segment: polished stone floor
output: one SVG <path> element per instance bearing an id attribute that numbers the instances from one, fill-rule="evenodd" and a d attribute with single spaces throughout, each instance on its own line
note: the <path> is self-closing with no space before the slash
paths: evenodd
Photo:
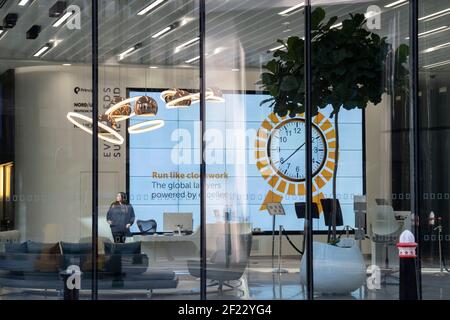
<path id="1" fill-rule="evenodd" d="M 241 281 L 236 281 L 229 283 L 235 288 L 225 288 L 220 292 L 217 286 L 212 284 L 208 289 L 208 299 L 217 300 L 235 300 L 239 299 L 254 300 L 271 300 L 275 299 L 288 300 L 305 300 L 305 289 L 300 285 L 299 266 L 300 261 L 297 257 L 284 258 L 282 267 L 288 271 L 287 273 L 272 273 L 272 260 L 268 258 L 252 258 L 245 274 Z M 143 290 L 138 291 L 130 290 L 125 291 L 119 290 L 99 291 L 99 298 L 108 300 L 125 299 L 138 300 L 142 299 L 149 300 L 194 300 L 199 299 L 199 280 L 192 277 L 187 271 L 185 262 L 176 260 L 156 263 L 153 268 L 172 269 L 178 274 L 179 284 L 176 289 L 155 290 L 151 293 Z M 345 295 L 316 295 L 314 299 L 323 300 L 333 299 L 338 300 L 397 300 L 399 291 L 398 280 L 395 276 L 387 280 L 388 284 L 383 284 L 380 290 L 368 290 L 365 285 L 351 294 Z M 450 300 L 450 273 L 439 274 L 439 269 L 427 268 L 422 271 L 423 299 L 444 300 Z M 62 299 L 61 293 L 53 291 L 29 290 L 6 288 L 1 289 L 0 299 L 51 299 Z M 80 299 L 90 299 L 90 291 L 81 291 Z"/>

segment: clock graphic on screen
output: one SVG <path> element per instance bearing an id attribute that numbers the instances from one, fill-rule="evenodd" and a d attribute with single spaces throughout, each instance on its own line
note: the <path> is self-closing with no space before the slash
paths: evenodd
<path id="1" fill-rule="evenodd" d="M 305 180 L 305 161 L 306 143 L 305 138 L 306 134 L 305 127 L 305 120 L 300 118 L 293 118 L 279 123 L 272 131 L 268 140 L 267 152 L 270 163 L 273 168 L 277 173 L 288 181 L 299 182 Z M 321 170 L 325 163 L 327 152 L 326 140 L 324 135 L 318 127 L 313 124 L 312 129 L 312 168 L 314 176 Z"/>
<path id="2" fill-rule="evenodd" d="M 259 210 L 266 210 L 266 203 L 281 202 L 285 196 L 305 196 L 306 192 L 305 158 L 306 146 L 306 130 L 304 114 L 298 114 L 294 117 L 281 117 L 272 112 L 262 123 L 256 134 L 255 149 L 256 166 L 270 187 Z M 330 119 L 319 112 L 312 120 L 312 181 L 313 201 L 317 203 L 321 212 L 320 199 L 325 198 L 321 191 L 332 178 L 335 165 L 336 151 L 336 135 Z M 295 201 L 305 201 L 298 197 Z"/>

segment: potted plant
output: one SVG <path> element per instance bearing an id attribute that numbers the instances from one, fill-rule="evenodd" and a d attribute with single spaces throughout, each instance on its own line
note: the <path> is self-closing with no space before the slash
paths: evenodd
<path id="1" fill-rule="evenodd" d="M 376 105 L 381 103 L 383 93 L 391 93 L 395 89 L 406 90 L 406 84 L 408 80 L 408 70 L 406 64 L 410 47 L 404 44 L 395 49 L 383 38 L 365 28 L 366 19 L 364 14 L 351 14 L 343 21 L 340 28 L 332 27 L 336 22 L 338 18 L 334 16 L 324 23 L 325 11 L 319 7 L 312 12 L 311 26 L 312 50 L 312 115 L 315 116 L 319 110 L 331 105 L 333 110 L 330 116 L 334 121 L 336 136 L 336 156 L 332 183 L 333 194 L 332 235 L 331 242 L 336 242 L 336 186 L 339 157 L 339 113 L 342 108 L 348 110 L 357 109 L 365 109 L 369 103 Z M 305 73 L 304 40 L 296 36 L 291 36 L 286 41 L 278 40 L 284 47 L 273 53 L 273 58 L 263 66 L 267 71 L 261 74 L 260 85 L 268 92 L 271 97 L 261 102 L 261 105 L 268 105 L 279 116 L 294 116 L 305 111 Z M 394 81 L 383 81 L 383 74 L 393 74 Z M 393 64 L 394 70 L 389 69 Z"/>

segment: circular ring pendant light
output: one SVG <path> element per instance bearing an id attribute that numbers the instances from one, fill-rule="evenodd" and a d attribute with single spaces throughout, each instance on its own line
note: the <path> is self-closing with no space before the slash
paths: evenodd
<path id="1" fill-rule="evenodd" d="M 139 134 L 148 132 L 156 130 L 164 126 L 165 123 L 164 120 L 150 120 L 142 122 L 136 124 L 129 127 L 128 132 L 131 134 Z"/>
<path id="2" fill-rule="evenodd" d="M 99 138 L 110 143 L 118 145 L 122 145 L 125 139 L 115 130 L 109 126 L 101 122 L 98 122 L 98 127 L 103 131 L 98 133 L 98 138 Z M 93 124 L 93 119 L 86 116 L 75 112 L 69 112 L 67 115 L 67 119 L 73 124 L 77 127 L 81 129 L 89 134 L 93 135 L 93 130 L 85 126 L 77 120 L 81 120 Z"/>

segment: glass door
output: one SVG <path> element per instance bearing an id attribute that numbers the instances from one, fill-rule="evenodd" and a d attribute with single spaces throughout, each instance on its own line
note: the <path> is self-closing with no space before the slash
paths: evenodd
<path id="1" fill-rule="evenodd" d="M 305 201 L 305 145 L 304 82 L 299 70 L 304 68 L 303 49 L 304 22 L 302 5 L 294 1 L 220 1 L 206 0 L 205 64 L 206 94 L 205 114 L 206 120 L 205 142 L 206 182 L 206 234 L 208 299 L 305 299 L 305 292 L 300 280 L 303 237 L 303 220 L 301 208 Z"/>
<path id="2" fill-rule="evenodd" d="M 200 274 L 197 266 L 200 252 L 200 182 L 199 82 L 199 68 L 195 63 L 199 58 L 199 34 L 198 1 L 100 1 L 99 16 L 99 93 L 100 119 L 105 131 L 111 132 L 104 141 L 99 141 L 99 238 L 98 283 L 100 299 L 199 299 Z"/>
<path id="3" fill-rule="evenodd" d="M 320 171 L 313 173 L 314 191 L 319 217 L 314 224 L 314 290 L 316 299 L 399 299 L 399 262 L 397 244 L 402 231 L 414 229 L 413 188 L 413 121 L 409 86 L 410 80 L 409 67 L 410 51 L 409 28 L 409 1 L 328 1 L 314 0 L 312 4 L 311 35 L 312 39 L 313 119 L 313 138 L 315 132 L 327 147 L 326 162 Z"/>
<path id="4" fill-rule="evenodd" d="M 68 4 L 64 1 L 3 1 L 0 7 L 0 17 L 4 23 L 0 28 L 0 189 L 1 218 L 0 275 L 1 299 L 62 299 L 65 284 L 62 273 L 75 271 L 81 288 L 80 299 L 90 299 L 92 261 L 91 257 L 92 171 L 92 139 L 91 14 L 91 1 L 75 0 Z"/>

